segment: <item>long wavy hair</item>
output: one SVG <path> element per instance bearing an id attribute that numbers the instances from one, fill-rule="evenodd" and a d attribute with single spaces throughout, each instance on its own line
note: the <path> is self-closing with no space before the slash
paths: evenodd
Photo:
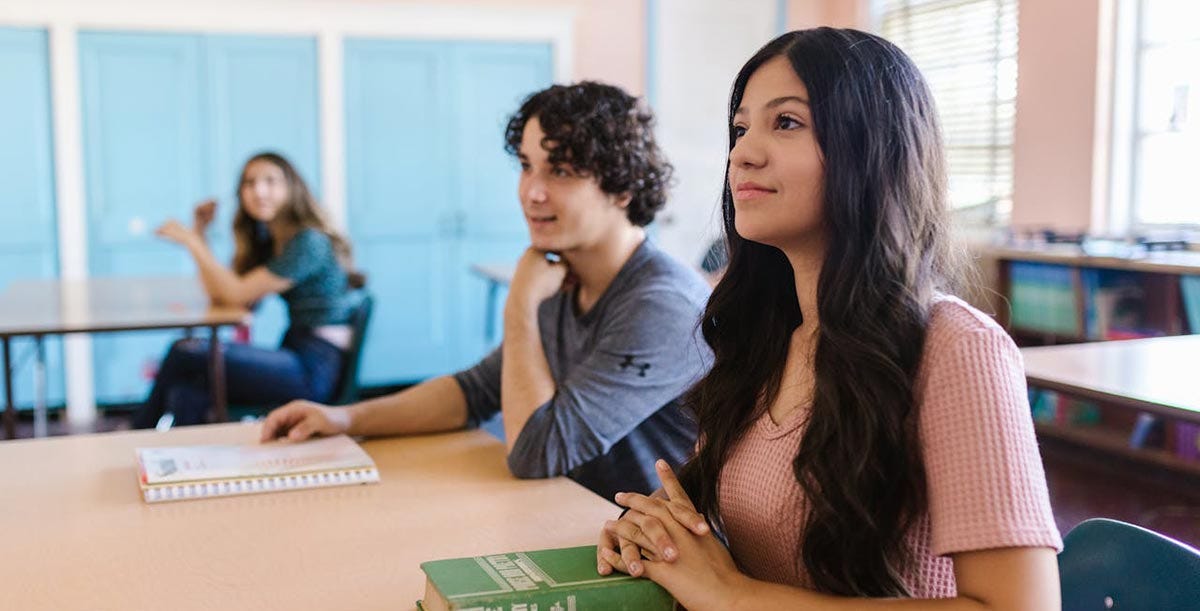
<path id="1" fill-rule="evenodd" d="M 254 268 L 264 264 L 273 256 L 274 240 L 263 225 L 245 212 L 241 186 L 245 183 L 245 173 L 251 164 L 261 161 L 273 164 L 283 172 L 288 191 L 288 200 L 279 212 L 283 219 L 297 229 L 312 228 L 326 235 L 330 240 L 339 263 L 346 273 L 350 286 L 356 288 L 365 285 L 365 276 L 354 268 L 352 251 L 348 240 L 332 227 L 301 176 L 286 158 L 274 152 L 262 152 L 256 154 L 246 161 L 239 179 L 237 191 L 238 206 L 233 223 L 235 247 L 233 259 L 233 270 L 240 275 L 244 275 Z"/>
<path id="2" fill-rule="evenodd" d="M 936 291 L 949 290 L 956 266 L 946 235 L 946 173 L 939 127 L 932 97 L 919 71 L 901 50 L 877 36 L 854 30 L 819 28 L 782 34 L 758 51 L 736 75 L 729 106 L 730 150 L 734 146 L 733 112 L 739 107 L 749 78 L 765 61 L 784 55 L 807 88 L 813 127 L 824 161 L 822 212 L 828 244 L 817 287 L 819 328 L 814 362 L 815 385 L 803 440 L 791 466 L 807 498 L 804 534 L 795 555 L 819 590 L 845 596 L 908 596 L 902 577 L 910 554 L 905 535 L 926 509 L 925 474 L 917 435 L 914 381 L 923 348 L 929 311 Z M 681 477 L 701 509 L 721 528 L 718 487 L 721 470 L 738 440 L 779 395 L 791 334 L 802 322 L 792 267 L 782 251 L 738 235 L 727 167 L 722 206 L 730 266 L 710 297 L 700 327 L 715 356 L 714 366 L 686 397 L 698 420 L 702 442 L 697 455 L 682 468 Z"/>

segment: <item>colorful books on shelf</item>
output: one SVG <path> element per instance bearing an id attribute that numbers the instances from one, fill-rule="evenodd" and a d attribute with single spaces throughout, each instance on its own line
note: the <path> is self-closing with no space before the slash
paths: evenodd
<path id="1" fill-rule="evenodd" d="M 145 501 L 150 503 L 221 496 L 373 483 L 380 481 L 378 471 L 372 459 L 355 441 L 343 435 L 295 443 L 282 441 L 259 444 L 227 445 L 205 445 L 141 448 L 137 449 L 140 484 Z"/>
<path id="2" fill-rule="evenodd" d="M 1195 334 L 1200 334 L 1200 275 L 1180 276 L 1180 286 L 1185 313 L 1189 332 Z"/>
<path id="3" fill-rule="evenodd" d="M 1029 400 L 1033 418 L 1035 422 L 1065 426 L 1095 426 L 1101 421 L 1099 407 L 1093 402 L 1072 398 L 1050 390 L 1030 387 L 1029 392 Z"/>
<path id="4" fill-rule="evenodd" d="M 591 610 L 666 611 L 674 608 L 674 600 L 662 587 L 649 580 L 617 573 L 601 577 L 596 571 L 596 546 L 578 547 L 509 553 L 425 562 L 420 565 L 427 576 L 425 597 L 417 606 L 425 611 L 476 610 L 493 609 L 535 611 L 587 611 Z"/>
<path id="5" fill-rule="evenodd" d="M 1176 425 L 1175 429 L 1176 437 L 1174 446 L 1176 454 L 1181 458 L 1185 460 L 1200 462 L 1200 424 L 1180 421 Z"/>
<path id="6" fill-rule="evenodd" d="M 1164 330 L 1151 328 L 1147 315 L 1148 297 L 1142 274 L 1128 271 L 1085 268 L 1080 271 L 1084 302 L 1086 338 L 1092 340 L 1113 340 L 1142 338 L 1162 335 Z"/>
<path id="7" fill-rule="evenodd" d="M 1074 270 L 1068 266 L 1030 262 L 1013 262 L 1010 267 L 1012 320 L 1013 327 L 1028 331 L 1074 336 L 1080 334 L 1080 325 L 1075 287 Z"/>

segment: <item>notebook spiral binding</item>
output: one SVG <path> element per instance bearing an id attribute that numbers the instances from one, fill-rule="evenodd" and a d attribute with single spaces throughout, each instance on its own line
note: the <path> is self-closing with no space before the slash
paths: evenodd
<path id="1" fill-rule="evenodd" d="M 327 472 L 255 477 L 206 482 L 193 482 L 161 485 L 145 488 L 144 493 L 145 501 L 150 503 L 211 497 L 248 494 L 371 483 L 379 481 L 379 474 L 376 468 Z"/>

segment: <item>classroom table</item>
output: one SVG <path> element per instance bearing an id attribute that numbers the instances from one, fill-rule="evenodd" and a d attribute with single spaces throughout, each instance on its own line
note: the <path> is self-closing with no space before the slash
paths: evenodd
<path id="1" fill-rule="evenodd" d="M 1177 419 L 1200 423 L 1200 382 L 1197 378 L 1197 364 L 1200 360 L 1200 335 L 1179 336 L 1022 348 L 1028 385 Z"/>
<path id="2" fill-rule="evenodd" d="M 619 508 L 568 479 L 518 480 L 507 472 L 504 445 L 480 430 L 360 442 L 379 468 L 382 483 L 148 504 L 141 501 L 134 448 L 171 445 L 257 442 L 260 427 L 255 423 L 225 423 L 154 431 L 140 431 L 9 441 L 0 446 L 0 535 L 4 540 L 0 563 L 0 609 L 178 610 L 199 609 L 246 610 L 411 609 L 424 592 L 422 561 L 500 552 L 594 544 L 603 521 L 619 514 Z"/>
<path id="3" fill-rule="evenodd" d="M 490 345 L 498 340 L 495 322 L 495 314 L 500 288 L 507 285 L 511 282 L 515 269 L 515 264 L 493 263 L 475 263 L 470 266 L 471 271 L 485 280 L 488 284 L 484 322 L 484 331 L 486 340 Z"/>
<path id="4" fill-rule="evenodd" d="M 211 329 L 210 376 L 215 419 L 224 420 L 226 416 L 226 403 L 222 356 L 217 334 L 219 327 L 240 325 L 248 322 L 250 314 L 244 307 L 213 307 L 196 277 L 116 277 L 70 281 L 64 280 L 36 280 L 11 282 L 0 295 L 0 340 L 2 344 L 6 406 L 4 417 L 5 436 L 10 439 L 15 436 L 15 410 L 12 386 L 12 337 L 27 336 L 34 337 L 38 362 L 38 385 L 35 407 L 35 436 L 44 436 L 46 429 L 43 339 L 47 336 L 71 334 L 181 328 L 189 330 L 204 327 Z"/>

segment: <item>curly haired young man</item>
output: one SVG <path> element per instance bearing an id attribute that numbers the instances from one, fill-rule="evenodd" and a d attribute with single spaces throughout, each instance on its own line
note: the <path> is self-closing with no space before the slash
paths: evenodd
<path id="1" fill-rule="evenodd" d="M 653 462 L 661 456 L 678 465 L 691 453 L 696 437 L 694 423 L 681 411 L 677 400 L 711 365 L 711 353 L 695 332 L 710 288 L 696 272 L 671 258 L 648 241 L 644 230 L 665 203 L 671 169 L 654 140 L 651 113 L 620 88 L 589 82 L 554 86 L 531 95 L 511 118 L 506 129 L 506 150 L 520 161 L 519 199 L 532 242 L 517 264 L 505 305 L 503 344 L 471 369 L 430 380 L 395 394 L 344 407 L 331 407 L 296 400 L 269 414 L 262 428 L 263 440 L 285 435 L 295 441 L 317 434 L 387 435 L 435 432 L 475 426 L 500 411 L 503 423 L 511 472 L 518 477 L 536 478 L 566 475 L 608 499 L 618 490 L 650 492 L 658 486 Z"/>

